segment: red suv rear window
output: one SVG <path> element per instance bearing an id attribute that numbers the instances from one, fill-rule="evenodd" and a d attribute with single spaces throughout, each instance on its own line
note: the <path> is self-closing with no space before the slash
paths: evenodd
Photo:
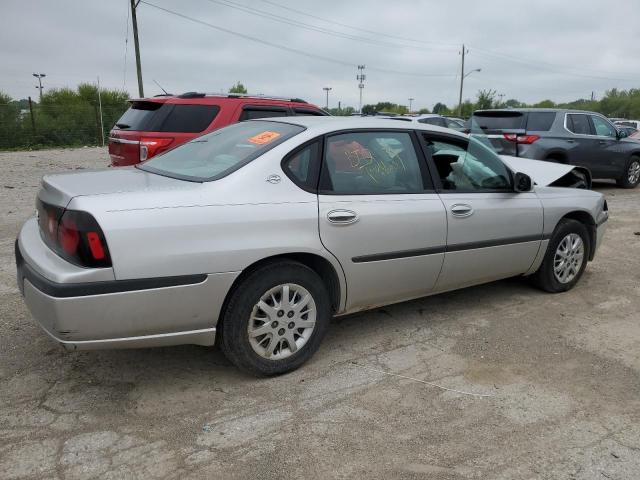
<path id="1" fill-rule="evenodd" d="M 198 133 L 203 131 L 211 124 L 221 108 L 217 105 L 187 104 L 178 104 L 147 101 L 134 101 L 131 106 L 116 123 L 116 127 L 123 130 L 159 132 Z"/>

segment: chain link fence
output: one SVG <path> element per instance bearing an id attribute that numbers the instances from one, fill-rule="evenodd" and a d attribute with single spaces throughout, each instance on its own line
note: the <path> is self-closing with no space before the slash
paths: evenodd
<path id="1" fill-rule="evenodd" d="M 0 150 L 44 148 L 67 146 L 99 145 L 106 144 L 109 131 L 115 123 L 129 106 L 126 102 L 116 106 L 112 105 L 102 106 L 83 103 L 60 105 L 40 105 L 32 103 L 30 108 L 15 104 L 0 104 Z"/>

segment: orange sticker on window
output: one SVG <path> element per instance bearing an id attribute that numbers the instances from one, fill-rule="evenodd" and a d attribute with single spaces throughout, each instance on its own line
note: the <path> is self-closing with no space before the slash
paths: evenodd
<path id="1" fill-rule="evenodd" d="M 262 145 L 270 142 L 276 139 L 282 135 L 277 132 L 269 131 L 265 131 L 248 139 L 248 141 L 254 144 L 258 145 Z"/>

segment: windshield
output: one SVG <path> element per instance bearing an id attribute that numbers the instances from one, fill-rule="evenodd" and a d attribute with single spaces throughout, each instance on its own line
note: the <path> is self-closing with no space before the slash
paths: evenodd
<path id="1" fill-rule="evenodd" d="M 211 181 L 222 177 L 238 169 L 282 142 L 303 131 L 303 127 L 295 125 L 270 121 L 249 121 L 231 125 L 193 140 L 139 165 L 143 170 L 170 177 L 192 181 Z"/>

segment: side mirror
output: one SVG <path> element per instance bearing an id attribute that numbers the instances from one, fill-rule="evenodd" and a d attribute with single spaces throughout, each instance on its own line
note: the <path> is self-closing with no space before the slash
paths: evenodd
<path id="1" fill-rule="evenodd" d="M 628 137 L 628 133 L 626 131 L 622 130 L 618 130 L 617 133 L 618 140 L 619 139 L 626 138 Z"/>
<path id="2" fill-rule="evenodd" d="M 533 184 L 531 177 L 526 174 L 518 172 L 514 176 L 514 190 L 517 192 L 529 192 L 532 190 Z"/>

